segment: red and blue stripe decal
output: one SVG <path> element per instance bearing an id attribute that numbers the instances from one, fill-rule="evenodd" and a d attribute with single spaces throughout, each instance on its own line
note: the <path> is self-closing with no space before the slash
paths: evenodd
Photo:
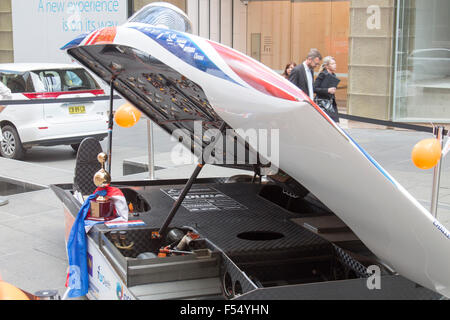
<path id="1" fill-rule="evenodd" d="M 212 41 L 207 41 L 219 54 L 233 71 L 243 80 L 252 87 L 263 93 L 271 95 L 275 97 L 295 101 L 297 101 L 296 96 L 303 98 L 301 90 L 296 91 L 285 84 L 273 74 L 260 66 L 253 60 L 233 50 Z M 176 56 L 185 62 L 204 72 L 238 84 L 212 61 L 199 47 L 196 43 L 185 34 L 180 32 L 148 26 L 131 26 L 135 29 L 145 34 Z"/>
<path id="2" fill-rule="evenodd" d="M 310 103 L 328 122 L 333 123 L 329 116 L 319 107 L 300 89 L 294 86 L 288 85 L 282 77 L 274 72 L 266 68 L 259 63 L 247 56 L 235 50 L 234 50 L 215 42 L 209 41 L 208 42 L 219 54 L 233 71 L 243 80 L 253 88 L 263 93 L 279 98 L 294 101 L 302 100 L 309 101 Z"/>
<path id="3" fill-rule="evenodd" d="M 331 123 L 332 121 L 304 92 L 292 85 L 290 85 L 280 76 L 249 57 L 237 51 L 215 42 L 206 40 L 209 45 L 217 52 L 234 73 L 251 87 L 265 94 L 278 98 L 292 101 L 305 100 L 310 102 L 315 109 Z M 190 37 L 184 33 L 146 25 L 140 26 L 130 26 L 130 28 L 137 30 L 156 41 L 160 45 L 179 58 L 190 65 L 200 70 L 209 74 L 240 85 L 216 65 Z M 108 27 L 96 31 L 88 35 L 81 35 L 64 46 L 62 49 L 68 49 L 78 46 L 88 37 L 83 45 L 89 45 L 111 43 L 114 41 L 117 31 L 117 27 Z"/>
<path id="4" fill-rule="evenodd" d="M 85 44 L 86 45 L 104 44 L 108 44 L 113 43 L 114 40 L 117 33 L 117 28 L 115 27 L 106 27 L 95 32 L 89 37 Z"/>
<path id="5" fill-rule="evenodd" d="M 304 99 L 302 90 L 296 90 L 285 83 L 283 81 L 278 75 L 260 65 L 255 61 L 247 56 L 213 41 L 207 41 L 219 54 L 231 69 L 243 80 L 252 87 L 257 90 L 266 94 L 279 98 L 293 101 L 297 101 L 297 97 L 303 99 Z"/>
<path id="6" fill-rule="evenodd" d="M 83 40 L 87 37 L 89 33 L 85 33 L 78 36 L 78 37 L 72 40 L 66 44 L 62 47 L 61 46 L 60 50 L 65 50 L 73 48 L 79 46 Z"/>
<path id="7" fill-rule="evenodd" d="M 274 97 L 292 101 L 304 100 L 309 101 L 312 106 L 329 122 L 332 123 L 332 121 L 326 113 L 320 108 L 300 89 L 292 85 L 287 84 L 281 76 L 270 70 L 251 58 L 237 51 L 215 42 L 207 40 L 209 44 L 213 47 L 232 70 L 243 80 L 253 88 L 263 93 Z"/>
<path id="8" fill-rule="evenodd" d="M 149 26 L 131 26 L 130 28 L 136 29 L 151 38 L 163 47 L 182 60 L 192 66 L 204 72 L 238 84 L 238 83 L 231 78 L 218 67 L 196 44 L 196 43 L 185 34 L 180 32 Z"/>
<path id="9" fill-rule="evenodd" d="M 352 137 L 344 131 L 345 135 L 347 136 L 349 140 L 351 140 L 354 144 L 359 150 L 385 177 L 395 186 L 397 186 L 396 184 L 389 174 L 378 164 L 376 160 L 365 151 Z"/>
<path id="10" fill-rule="evenodd" d="M 89 36 L 87 40 L 84 45 L 91 45 L 98 44 L 113 43 L 114 40 L 117 33 L 117 27 L 106 27 L 93 32 L 89 34 L 87 33 L 80 35 L 79 36 L 62 47 L 61 50 L 66 50 L 78 46 Z"/>
<path id="11" fill-rule="evenodd" d="M 242 80 L 255 89 L 263 93 L 279 98 L 293 101 L 309 99 L 300 89 L 294 88 L 284 83 L 283 79 L 273 72 L 264 68 L 252 59 L 236 51 L 214 42 L 206 40 L 210 44 L 226 63 Z M 132 26 L 131 28 L 138 30 L 154 40 L 163 47 L 185 62 L 202 71 L 229 81 L 239 84 L 218 67 L 199 47 L 194 41 L 185 34 L 180 32 L 149 26 Z M 117 32 L 116 27 L 108 27 L 96 31 L 87 36 L 87 34 L 81 35 L 61 48 L 65 50 L 79 45 L 88 37 L 83 45 L 89 45 L 109 43 L 113 42 Z"/>
<path id="12" fill-rule="evenodd" d="M 255 61 L 247 56 L 220 44 L 212 41 L 206 40 L 222 58 L 227 65 L 245 82 L 250 86 L 263 93 L 279 98 L 294 101 L 310 99 L 301 90 L 285 83 L 283 79 L 275 73 L 263 67 Z M 183 61 L 200 70 L 207 73 L 235 83 L 239 84 L 218 67 L 199 47 L 194 41 L 185 34 L 180 32 L 149 26 L 130 26 L 148 36 Z M 320 112 L 321 110 L 317 107 Z"/>

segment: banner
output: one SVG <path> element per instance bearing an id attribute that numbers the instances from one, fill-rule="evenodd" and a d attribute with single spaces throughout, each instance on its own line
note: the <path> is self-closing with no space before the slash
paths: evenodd
<path id="1" fill-rule="evenodd" d="M 68 288 L 63 298 L 67 297 L 71 298 L 83 296 L 87 294 L 89 287 L 89 283 L 86 234 L 85 227 L 85 219 L 90 209 L 90 201 L 94 199 L 99 195 L 104 196 L 106 195 L 106 190 L 98 190 L 96 193 L 89 195 L 80 209 L 73 225 L 71 229 L 67 244 L 67 248 L 69 267 L 66 286 Z M 93 223 L 101 223 L 97 221 Z"/>
<path id="2" fill-rule="evenodd" d="M 64 51 L 60 50 L 65 44 L 82 34 L 89 33 L 96 29 L 123 24 L 127 19 L 127 0 L 28 0 L 13 0 L 12 5 L 13 39 L 14 45 L 14 62 L 54 62 L 67 63 L 72 61 Z"/>

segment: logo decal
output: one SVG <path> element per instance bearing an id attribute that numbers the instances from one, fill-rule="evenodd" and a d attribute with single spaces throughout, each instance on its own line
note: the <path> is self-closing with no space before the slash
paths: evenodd
<path id="1" fill-rule="evenodd" d="M 76 265 L 70 265 L 69 268 L 69 279 L 68 288 L 77 290 L 81 289 L 81 274 L 80 267 Z"/>
<path id="2" fill-rule="evenodd" d="M 88 251 L 87 253 L 87 266 L 88 272 L 91 277 L 93 276 L 93 258 L 89 253 Z"/>
<path id="3" fill-rule="evenodd" d="M 434 220 L 433 225 L 442 233 L 449 239 L 450 239 L 450 232 L 442 225 L 436 220 Z"/>
<path id="4" fill-rule="evenodd" d="M 138 30 L 154 40 L 160 45 L 185 62 L 198 69 L 211 75 L 213 75 L 237 84 L 237 83 L 226 74 L 214 63 L 207 56 L 188 35 L 175 31 L 148 26 L 133 26 L 132 28 Z"/>

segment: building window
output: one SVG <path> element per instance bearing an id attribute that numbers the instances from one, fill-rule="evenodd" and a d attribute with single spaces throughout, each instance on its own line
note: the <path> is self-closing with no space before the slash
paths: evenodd
<path id="1" fill-rule="evenodd" d="M 450 0 L 399 0 L 397 7 L 396 45 L 395 49 L 394 100 L 393 117 L 395 121 L 416 122 L 429 122 L 450 123 L 450 20 L 448 16 L 450 9 Z"/>

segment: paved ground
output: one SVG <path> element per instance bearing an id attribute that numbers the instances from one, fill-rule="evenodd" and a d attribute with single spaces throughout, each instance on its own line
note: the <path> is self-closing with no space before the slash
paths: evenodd
<path id="1" fill-rule="evenodd" d="M 62 296 L 66 275 L 67 261 L 64 243 L 64 226 L 62 205 L 50 189 L 46 188 L 49 184 L 73 182 L 74 154 L 69 147 L 55 147 L 51 148 L 34 148 L 22 162 L 0 158 L 0 178 L 6 178 L 38 185 L 44 189 L 7 196 L 9 203 L 0 207 L 0 276 L 6 281 L 31 292 L 46 289 L 57 289 Z M 369 127 L 343 120 L 340 125 L 400 183 L 428 209 L 430 205 L 433 170 L 419 170 L 412 163 L 410 157 L 412 147 L 421 139 L 430 137 L 430 134 L 398 130 L 381 129 L 374 126 Z M 146 122 L 144 118 L 137 126 L 129 129 L 115 128 L 115 136 L 120 139 L 114 139 L 112 176 L 114 180 L 124 179 L 122 172 L 123 161 L 133 159 L 145 162 L 147 157 Z M 174 167 L 170 160 L 170 151 L 174 144 L 168 135 L 155 128 L 155 158 L 157 166 L 167 168 L 156 172 L 156 178 L 187 177 L 192 171 L 192 166 Z M 443 160 L 438 217 L 443 224 L 450 229 L 450 160 Z M 202 176 L 232 175 L 239 171 L 223 171 L 223 169 L 206 166 Z M 147 178 L 148 174 L 138 174 L 133 177 Z"/>

